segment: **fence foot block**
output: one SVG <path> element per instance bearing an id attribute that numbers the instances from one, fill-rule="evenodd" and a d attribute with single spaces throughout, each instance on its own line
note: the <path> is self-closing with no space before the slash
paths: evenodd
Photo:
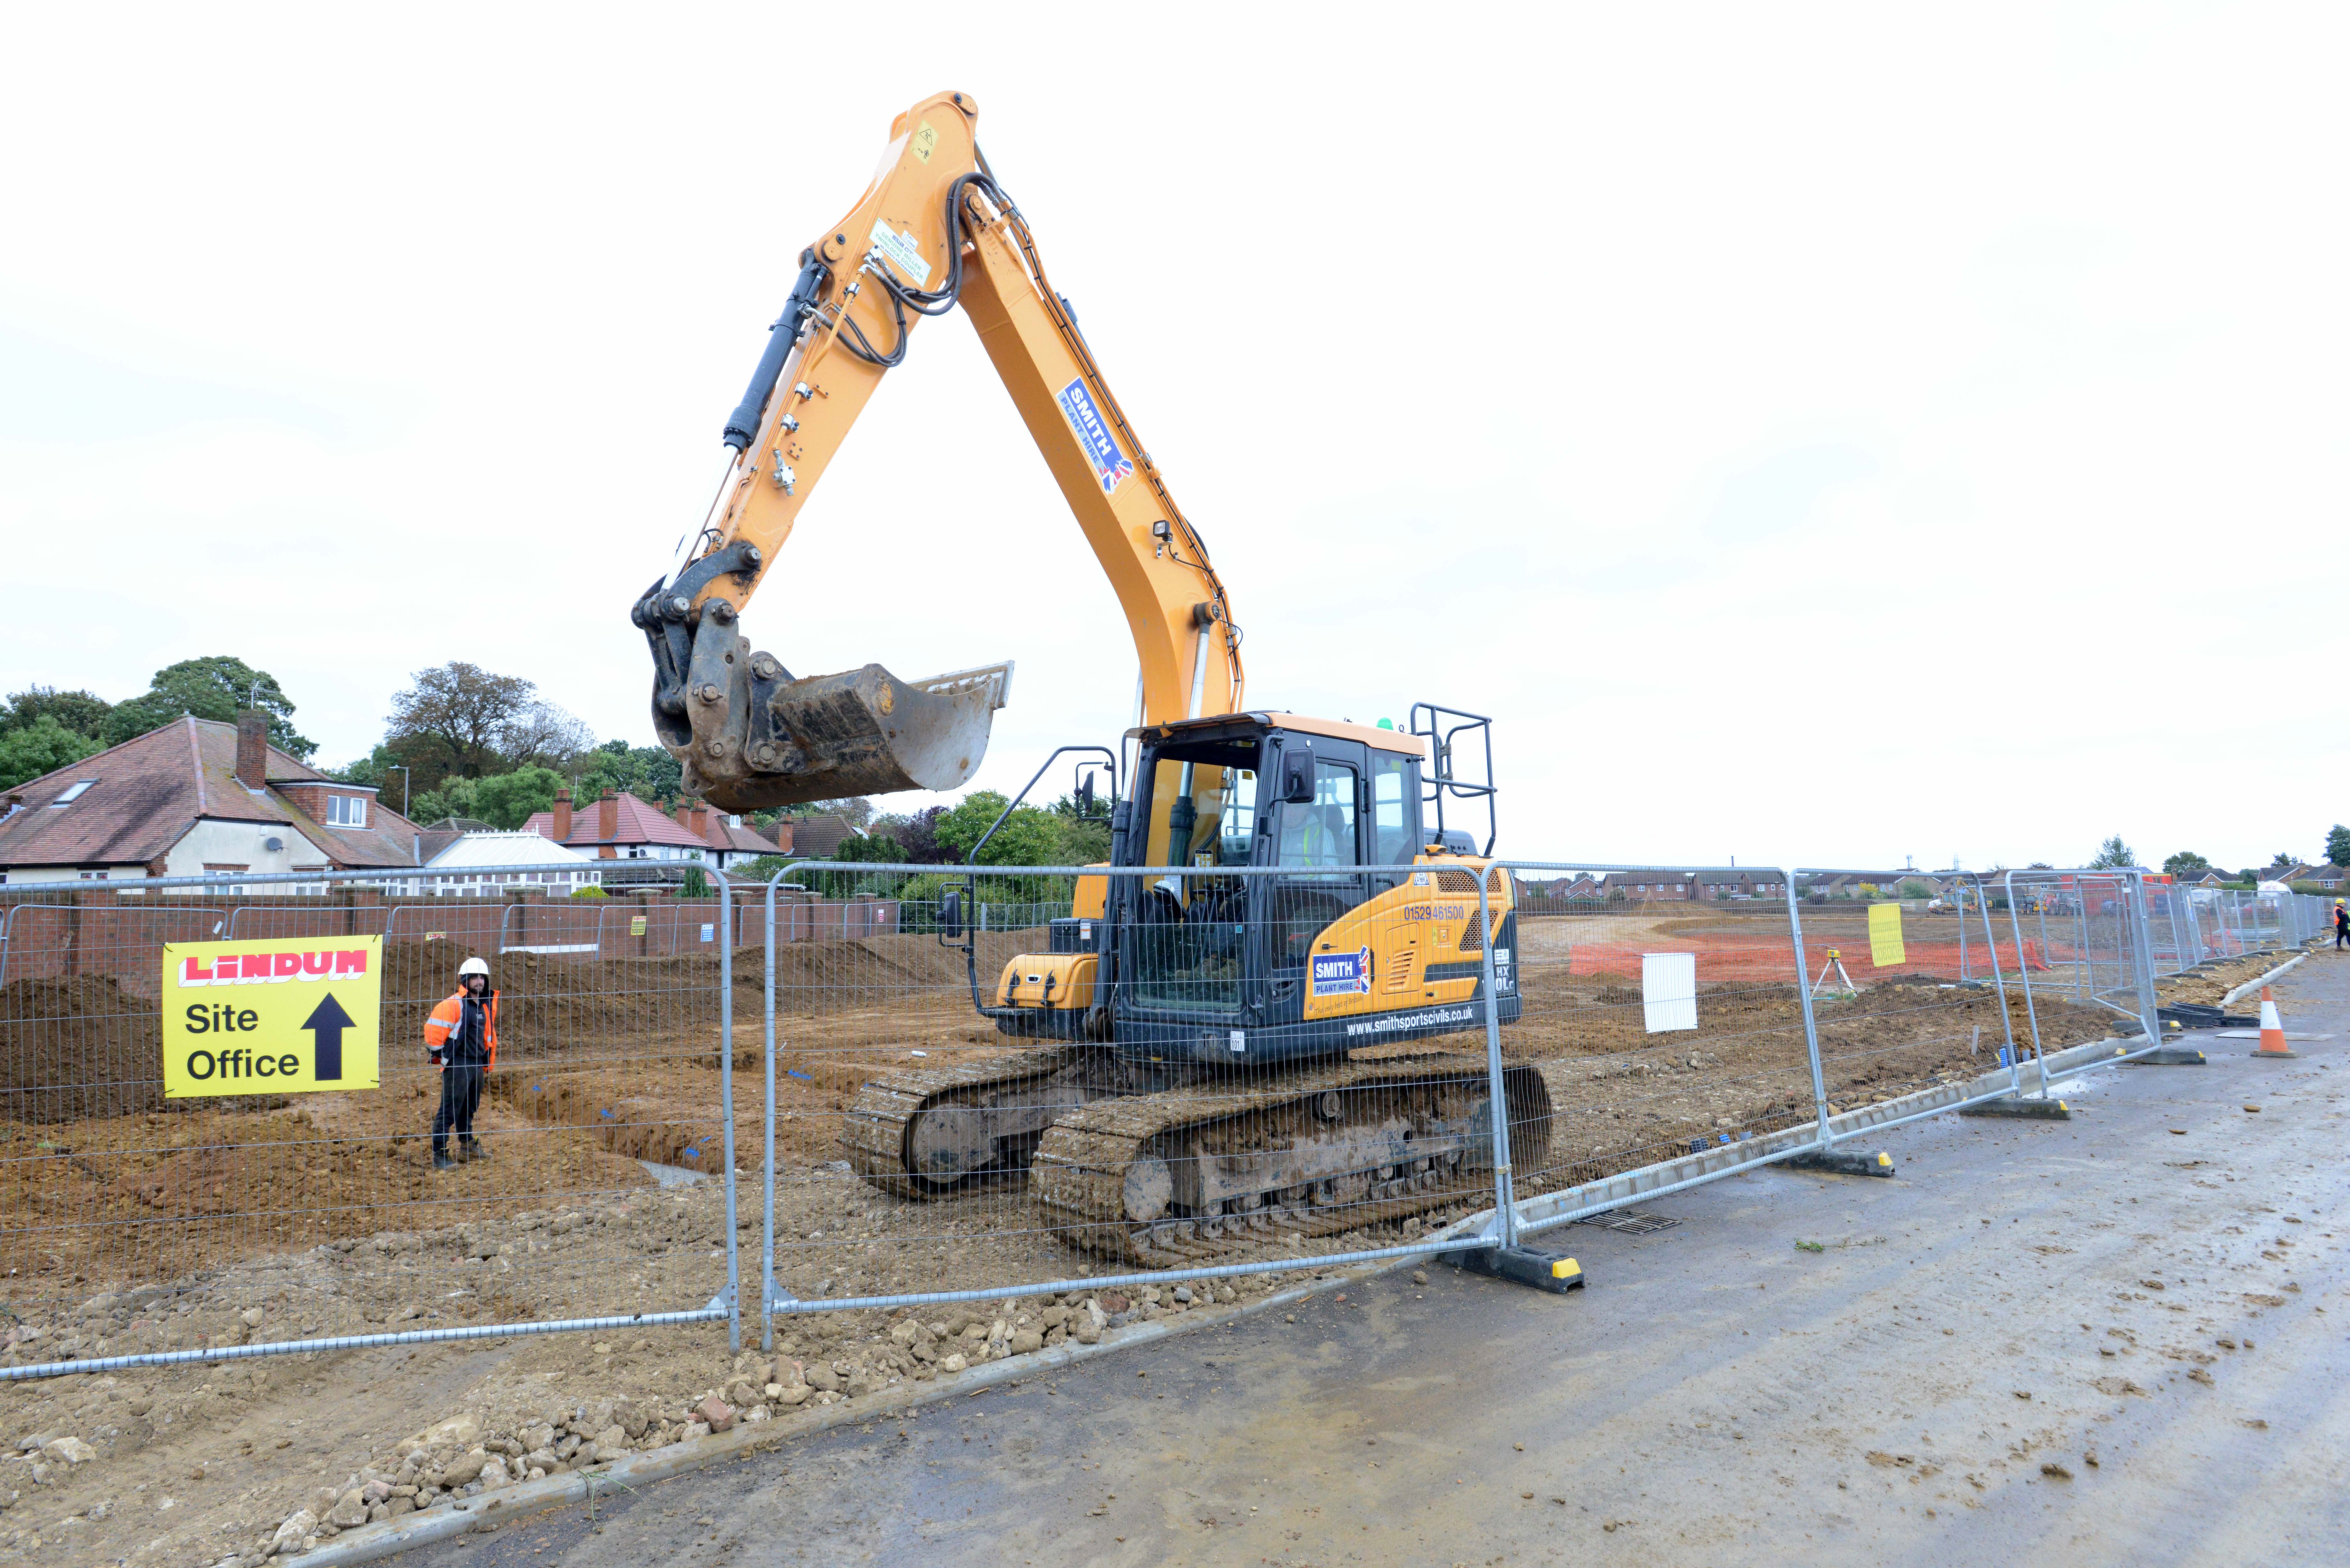
<path id="1" fill-rule="evenodd" d="M 2019 1119 L 2071 1120 L 2068 1106 L 2064 1101 L 2047 1099 L 2005 1098 L 1963 1106 L 1959 1114 L 1965 1116 L 1984 1116 Z"/>
<path id="2" fill-rule="evenodd" d="M 1585 1285 L 1585 1279 L 1576 1260 L 1521 1246 L 1482 1248 L 1442 1254 L 1444 1262 L 1453 1267 L 1561 1294 Z"/>
<path id="3" fill-rule="evenodd" d="M 2157 1049 L 2132 1059 L 2124 1064 L 2165 1066 L 2208 1065 L 2208 1059 L 2203 1052 L 2179 1047 L 2167 1047 Z"/>
<path id="4" fill-rule="evenodd" d="M 1784 1168 L 1818 1171 L 1834 1174 L 1889 1178 L 1895 1177 L 1896 1170 L 1889 1153 L 1880 1151 L 1871 1156 L 1811 1151 L 1781 1162 Z"/>

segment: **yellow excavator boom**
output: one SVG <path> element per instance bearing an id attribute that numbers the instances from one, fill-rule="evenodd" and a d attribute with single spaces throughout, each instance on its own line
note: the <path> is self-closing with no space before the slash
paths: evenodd
<path id="1" fill-rule="evenodd" d="M 884 375 L 899 365 L 921 317 L 964 309 L 1118 597 L 1139 659 L 1141 722 L 1157 723 L 1238 711 L 1244 697 L 1239 629 L 1202 540 L 1183 515 L 1113 394 L 1066 300 L 1053 289 L 1026 223 L 989 171 L 976 142 L 976 104 L 968 93 L 941 92 L 899 115 L 873 182 L 850 212 L 802 254 L 800 273 L 745 396 L 723 431 L 736 456 L 689 565 L 640 597 L 631 617 L 648 637 L 656 667 L 652 717 L 662 742 L 681 759 L 686 790 L 730 811 L 904 789 L 953 789 L 976 772 L 1010 675 L 1009 664 L 907 682 L 878 666 L 802 679 L 743 639 L 739 616 L 775 562 L 827 467 Z"/>

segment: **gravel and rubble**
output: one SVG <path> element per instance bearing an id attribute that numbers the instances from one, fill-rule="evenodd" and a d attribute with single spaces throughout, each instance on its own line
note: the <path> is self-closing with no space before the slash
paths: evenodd
<path id="1" fill-rule="evenodd" d="M 304 1550 L 343 1531 L 546 1475 L 847 1399 L 886 1400 L 891 1389 L 1066 1343 L 1094 1344 L 1110 1327 L 1237 1302 L 1278 1287 L 1265 1275 L 1234 1282 L 1019 1297 L 918 1311 L 827 1311 L 779 1320 L 774 1350 L 727 1355 L 724 1324 L 443 1341 L 61 1376 L 0 1386 L 0 1434 L 15 1433 L 0 1463 L 0 1560 L 47 1561 L 49 1552 L 136 1563 L 255 1563 Z M 103 1293 L 73 1309 L 10 1328 L 0 1364 L 296 1338 L 307 1303 L 340 1293 L 366 1300 L 388 1330 L 462 1327 L 490 1305 L 479 1285 L 460 1301 L 442 1288 L 457 1259 L 486 1282 L 524 1258 L 558 1266 L 569 1251 L 600 1269 L 630 1235 L 688 1236 L 705 1272 L 682 1295 L 715 1290 L 723 1258 L 708 1256 L 724 1219 L 720 1192 L 708 1187 L 656 1192 L 588 1211 L 529 1215 L 438 1232 L 391 1232 L 217 1271 L 173 1286 Z M 740 1239 L 754 1261 L 757 1234 L 747 1221 Z"/>

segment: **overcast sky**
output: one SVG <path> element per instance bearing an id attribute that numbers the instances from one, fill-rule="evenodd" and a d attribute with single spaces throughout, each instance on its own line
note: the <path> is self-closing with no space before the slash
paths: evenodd
<path id="1" fill-rule="evenodd" d="M 1428 698 L 1494 715 L 1505 854 L 1586 860 L 2072 865 L 2116 831 L 2149 860 L 2189 847 L 2231 866 L 2309 855 L 2350 806 L 2345 763 L 2345 136 L 2341 6 L 1542 7 L 993 6 L 909 16 L 809 7 L 32 7 L 14 17 L 0 101 L 0 510 L 13 583 L 0 676 L 130 697 L 174 659 L 233 652 L 280 677 L 328 763 L 365 753 L 408 672 L 456 658 L 530 678 L 602 734 L 648 742 L 649 659 L 625 613 L 707 502 L 723 455 L 717 440 L 810 237 L 856 200 L 898 110 L 948 87 L 977 96 L 981 142 L 1232 592 L 1256 705 L 1375 722 Z M 802 674 L 880 661 L 905 677 L 1012 657 L 1019 676 L 977 784 L 1014 789 L 1052 745 L 1109 737 L 1129 719 L 1134 661 L 1114 599 L 964 319 L 926 322 L 826 478 L 744 625 Z"/>

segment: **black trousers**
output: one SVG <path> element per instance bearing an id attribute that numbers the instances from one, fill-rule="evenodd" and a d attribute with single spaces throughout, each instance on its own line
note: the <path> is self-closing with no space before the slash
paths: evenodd
<path id="1" fill-rule="evenodd" d="M 480 1100 L 486 1069 L 481 1065 L 452 1065 L 442 1068 L 441 1101 L 432 1127 L 432 1147 L 436 1157 L 445 1154 L 448 1135 L 452 1127 L 461 1140 L 470 1142 L 473 1139 L 473 1122 Z"/>
<path id="2" fill-rule="evenodd" d="M 2346 945 L 2350 945 L 2350 929 L 2336 925 L 2336 941 L 2337 949 L 2342 949 Z"/>

